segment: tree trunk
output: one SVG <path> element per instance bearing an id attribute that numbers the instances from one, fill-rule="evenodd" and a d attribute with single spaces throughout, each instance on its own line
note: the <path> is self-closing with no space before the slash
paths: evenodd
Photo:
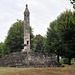
<path id="1" fill-rule="evenodd" d="M 59 62 L 59 53 L 57 56 L 57 62 Z"/>
<path id="2" fill-rule="evenodd" d="M 71 57 L 69 57 L 69 60 L 68 65 L 71 65 Z"/>

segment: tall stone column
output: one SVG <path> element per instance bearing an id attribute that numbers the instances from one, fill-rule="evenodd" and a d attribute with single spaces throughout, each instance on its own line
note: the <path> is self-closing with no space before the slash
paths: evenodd
<path id="1" fill-rule="evenodd" d="M 30 51 L 30 13 L 28 9 L 28 5 L 26 3 L 26 6 L 24 14 L 24 45 L 23 43 L 24 49 L 21 51 Z"/>

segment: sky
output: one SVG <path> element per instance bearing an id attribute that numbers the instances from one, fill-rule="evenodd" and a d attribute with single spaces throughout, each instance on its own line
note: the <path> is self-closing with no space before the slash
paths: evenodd
<path id="1" fill-rule="evenodd" d="M 41 34 L 42 36 L 46 36 L 47 30 L 47 29 L 49 26 L 50 22 L 51 22 L 57 18 L 60 14 L 61 13 L 65 11 L 67 9 L 71 9 L 73 11 L 72 5 L 70 4 L 70 0 L 0 0 L 0 42 L 4 42 L 5 39 L 8 33 L 8 31 L 13 24 L 14 23 L 18 20 L 16 19 L 23 20 L 24 18 L 24 14 L 23 14 L 25 10 L 25 5 L 28 4 L 28 6 L 30 13 L 30 24 L 33 29 L 33 31 L 34 35 Z"/>

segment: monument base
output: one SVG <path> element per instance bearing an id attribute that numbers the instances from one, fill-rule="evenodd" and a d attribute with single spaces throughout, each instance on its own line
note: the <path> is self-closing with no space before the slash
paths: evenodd
<path id="1" fill-rule="evenodd" d="M 32 52 L 32 49 L 28 50 L 22 49 L 21 53 L 22 52 Z"/>
<path id="2" fill-rule="evenodd" d="M 61 64 L 57 62 L 56 63 L 56 58 L 54 54 L 47 54 L 41 53 L 30 51 L 31 52 L 27 52 L 23 51 L 25 52 L 16 52 L 6 55 L 1 58 L 0 59 L 0 67 L 10 67 L 8 66 L 13 67 L 61 67 Z"/>

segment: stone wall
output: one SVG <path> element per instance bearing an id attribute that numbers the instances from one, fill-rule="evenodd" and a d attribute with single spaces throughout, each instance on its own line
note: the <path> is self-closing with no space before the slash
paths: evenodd
<path id="1" fill-rule="evenodd" d="M 37 53 L 33 52 L 15 52 L 4 56 L 1 58 L 0 59 L 0 67 L 10 67 L 8 66 L 13 67 L 60 67 L 61 65 L 61 64 L 56 62 L 56 58 L 54 54 L 47 54 L 41 53 L 35 52 Z"/>

